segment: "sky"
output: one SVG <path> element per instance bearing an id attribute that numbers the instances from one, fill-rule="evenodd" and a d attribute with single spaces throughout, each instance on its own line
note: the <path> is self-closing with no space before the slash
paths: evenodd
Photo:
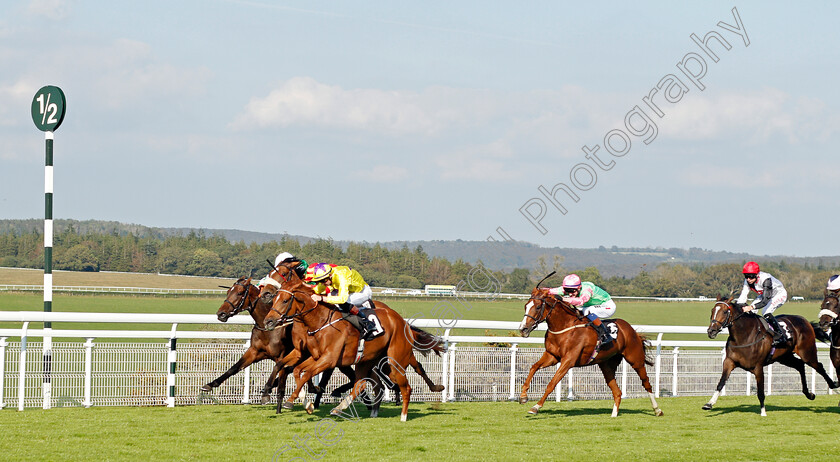
<path id="1" fill-rule="evenodd" d="M 146 1 L 0 0 L 0 218 L 44 218 L 44 136 L 31 121 L 30 106 L 39 87 L 55 84 L 65 92 L 68 111 L 54 138 L 54 218 L 121 221 L 155 227 L 221 228 L 371 242 L 403 240 L 477 240 L 510 238 L 550 247 L 678 247 L 793 256 L 834 255 L 840 216 L 832 201 L 840 191 L 840 171 L 835 160 L 840 115 L 837 79 L 840 56 L 839 4 L 832 2 L 619 2 L 379 1 L 357 2 L 204 0 Z"/>

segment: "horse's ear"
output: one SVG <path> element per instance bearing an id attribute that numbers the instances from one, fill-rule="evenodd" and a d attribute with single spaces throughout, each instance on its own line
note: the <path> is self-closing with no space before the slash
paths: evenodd
<path id="1" fill-rule="evenodd" d="M 721 294 L 719 294 L 716 300 L 719 301 L 726 301 L 727 299 L 726 297 Z"/>

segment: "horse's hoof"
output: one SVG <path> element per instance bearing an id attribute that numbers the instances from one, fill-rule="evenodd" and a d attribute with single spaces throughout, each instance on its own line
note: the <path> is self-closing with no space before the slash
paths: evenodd
<path id="1" fill-rule="evenodd" d="M 815 398 L 815 394 L 811 393 L 807 393 L 809 394 L 806 394 L 807 399 L 812 400 L 816 399 Z"/>
<path id="2" fill-rule="evenodd" d="M 307 402 L 305 405 L 305 409 L 308 415 L 309 413 L 309 415 L 313 414 L 315 407 L 314 409 L 314 404 L 311 402 Z"/>
<path id="3" fill-rule="evenodd" d="M 330 394 L 330 396 L 337 398 L 341 397 L 341 393 L 336 387 Z"/>
<path id="4" fill-rule="evenodd" d="M 441 392 L 446 388 L 442 385 L 434 385 L 429 389 L 433 392 Z"/>
<path id="5" fill-rule="evenodd" d="M 205 392 L 209 392 L 212 390 L 213 386 L 210 384 L 204 384 L 200 389 Z"/>
<path id="6" fill-rule="evenodd" d="M 330 415 L 333 416 L 337 416 L 341 414 L 341 410 L 336 407 L 330 411 Z"/>
<path id="7" fill-rule="evenodd" d="M 265 405 L 269 403 L 271 399 L 270 395 L 261 395 L 260 402 L 261 405 Z"/>
<path id="8" fill-rule="evenodd" d="M 286 401 L 282 403 L 282 408 L 288 410 L 292 410 L 294 407 L 294 403 L 292 402 Z"/>
<path id="9" fill-rule="evenodd" d="M 527 396 L 523 396 L 519 398 L 519 403 L 522 404 L 526 404 L 528 402 L 528 398 Z"/>
<path id="10" fill-rule="evenodd" d="M 712 408 L 712 404 L 708 403 L 707 403 L 701 408 L 704 410 L 711 410 Z"/>
<path id="11" fill-rule="evenodd" d="M 660 409 L 656 409 L 655 412 L 655 416 L 664 416 L 664 412 Z"/>

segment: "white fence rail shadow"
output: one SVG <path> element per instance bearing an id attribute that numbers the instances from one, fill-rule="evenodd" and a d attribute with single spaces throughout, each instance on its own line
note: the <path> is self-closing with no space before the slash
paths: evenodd
<path id="1" fill-rule="evenodd" d="M 178 324 L 220 324 L 213 315 L 102 313 L 0 312 L 0 322 L 21 322 L 20 328 L 0 329 L 0 405 L 20 409 L 43 406 L 42 385 L 43 378 L 42 343 L 29 340 L 43 337 L 44 329 L 31 329 L 29 324 L 43 322 L 126 323 L 160 324 L 166 327 L 160 330 L 52 329 L 51 335 L 63 341 L 53 343 L 51 375 L 53 406 L 130 406 L 241 403 L 258 402 L 260 391 L 273 365 L 267 361 L 253 365 L 208 394 L 199 392 L 199 387 L 225 372 L 247 350 L 250 332 L 178 331 Z M 450 349 L 442 356 L 418 357 L 431 377 L 447 386 L 445 391 L 433 394 L 415 373 L 408 373 L 414 401 L 496 401 L 516 399 L 530 367 L 542 353 L 543 338 L 539 334 L 528 338 L 480 335 L 451 335 L 452 329 L 517 330 L 518 322 L 462 320 L 415 319 L 411 323 L 442 337 Z M 648 371 L 657 396 L 706 396 L 713 392 L 720 375 L 724 340 L 664 340 L 668 334 L 705 334 L 706 326 L 661 326 L 639 325 L 634 327 L 651 338 L 653 364 Z M 611 394 L 596 365 L 572 370 L 555 390 L 555 399 L 611 399 Z M 780 365 L 771 365 L 765 370 L 767 394 L 799 394 L 800 390 L 798 372 Z M 625 398 L 646 396 L 634 371 L 623 362 L 618 377 Z M 725 391 L 740 394 L 754 394 L 755 385 L 745 371 L 736 371 L 731 376 Z M 556 368 L 548 368 L 535 375 L 529 394 L 531 400 L 540 397 Z M 815 371 L 808 374 L 810 389 L 819 394 L 832 393 Z M 826 345 L 819 344 L 821 361 L 834 376 Z M 239 315 L 229 320 L 228 324 L 252 325 L 251 317 Z M 343 384 L 347 379 L 337 373 L 328 386 L 330 390 Z M 334 398 L 325 396 L 324 403 L 335 402 Z M 286 392 L 287 397 L 293 388 L 289 382 Z M 135 342 L 115 341 L 109 339 L 129 339 Z M 506 346 L 483 346 L 488 343 Z"/>

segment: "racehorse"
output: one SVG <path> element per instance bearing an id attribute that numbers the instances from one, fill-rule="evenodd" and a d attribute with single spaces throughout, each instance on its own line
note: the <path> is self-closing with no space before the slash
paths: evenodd
<path id="1" fill-rule="evenodd" d="M 291 325 L 281 329 L 268 330 L 264 326 L 264 320 L 271 307 L 271 298 L 263 299 L 259 297 L 259 288 L 253 284 L 250 277 L 240 277 L 228 290 L 225 299 L 217 312 L 217 319 L 223 323 L 243 310 L 248 311 L 255 323 L 251 333 L 250 346 L 236 363 L 223 374 L 211 382 L 201 386 L 202 391 L 208 392 L 219 386 L 231 376 L 243 370 L 252 364 L 267 359 L 271 359 L 275 361 L 275 365 L 261 393 L 261 404 L 266 404 L 270 399 L 270 394 L 273 387 L 277 385 L 277 396 L 278 402 L 282 402 L 284 396 L 286 380 L 289 371 L 279 374 L 280 370 L 276 365 L 278 361 L 293 349 L 292 342 Z M 320 400 L 323 388 L 329 380 L 332 370 L 323 375 L 316 399 L 316 407 Z M 354 375 L 352 368 L 348 368 L 343 371 L 351 380 Z"/>
<path id="2" fill-rule="evenodd" d="M 810 400 L 815 399 L 815 395 L 808 390 L 805 374 L 805 363 L 813 368 L 824 378 L 831 388 L 837 388 L 838 384 L 833 381 L 817 358 L 816 339 L 825 340 L 829 336 L 817 328 L 817 334 L 813 325 L 802 317 L 794 315 L 780 315 L 776 317 L 780 325 L 787 335 L 787 340 L 777 346 L 773 347 L 773 337 L 758 315 L 743 310 L 743 305 L 733 302 L 731 298 L 719 297 L 711 311 L 710 323 L 707 332 L 709 338 L 713 340 L 723 328 L 729 328 L 729 336 L 726 343 L 726 356 L 723 362 L 723 371 L 715 392 L 703 409 L 710 410 L 716 402 L 731 372 L 736 366 L 752 373 L 755 377 L 761 416 L 766 416 L 764 382 L 764 365 L 777 362 L 797 370 L 800 374 L 803 394 Z"/>
<path id="3" fill-rule="evenodd" d="M 549 329 L 545 337 L 545 351 L 542 356 L 530 369 L 528 377 L 522 387 L 519 401 L 521 405 L 528 402 L 527 394 L 531 381 L 538 370 L 560 363 L 543 396 L 527 413 L 534 415 L 540 411 L 549 395 L 571 368 L 597 364 L 600 368 L 607 384 L 612 392 L 614 401 L 612 417 L 617 417 L 621 400 L 621 392 L 615 378 L 616 370 L 622 359 L 626 360 L 640 377 L 644 389 L 648 392 L 655 415 L 662 416 L 663 412 L 658 406 L 644 365 L 653 365 L 646 355 L 650 343 L 645 337 L 637 333 L 630 324 L 620 318 L 611 323 L 615 339 L 602 347 L 599 345 L 598 334 L 594 329 L 588 328 L 589 320 L 576 309 L 561 299 L 556 298 L 545 289 L 539 287 L 541 280 L 531 292 L 531 296 L 525 307 L 525 314 L 519 329 L 522 336 L 527 337 L 541 322 L 546 321 Z M 551 272 L 543 281 L 555 273 Z"/>
<path id="4" fill-rule="evenodd" d="M 824 300 L 821 305 L 819 324 L 819 329 L 826 333 L 831 331 L 830 338 L 830 345 L 831 345 L 829 357 L 835 369 L 835 374 L 840 382 L 840 326 L 838 326 L 840 317 L 840 299 L 837 298 L 840 296 L 840 290 L 831 291 L 826 288 Z"/>
<path id="5" fill-rule="evenodd" d="M 359 331 L 348 322 L 341 322 L 344 318 L 328 304 L 314 301 L 311 297 L 314 293 L 313 289 L 301 281 L 295 273 L 290 273 L 288 281 L 283 283 L 265 320 L 267 328 L 293 319 L 296 325 L 305 326 L 307 336 L 315 340 L 315 344 L 307 345 L 312 355 L 295 368 L 296 389 L 283 406 L 289 409 L 293 407 L 295 398 L 306 381 L 312 376 L 332 367 L 356 365 L 355 385 L 350 393 L 330 413 L 338 416 L 369 384 L 376 385 L 370 378 L 372 374 L 387 382 L 395 383 L 399 387 L 402 398 L 401 421 L 406 421 L 411 389 L 406 376 L 406 368 L 410 365 L 424 380 L 433 392 L 442 391 L 444 386 L 433 384 L 414 355 L 413 350 L 433 351 L 438 355 L 445 350 L 440 341 L 430 334 L 409 324 L 397 313 L 380 302 L 376 302 L 375 309 L 379 324 L 384 332 L 378 336 L 365 342 L 363 355 L 357 359 L 357 345 L 359 341 Z M 300 359 L 301 353 L 296 343 L 296 350 L 282 360 L 285 364 L 295 363 Z"/>

